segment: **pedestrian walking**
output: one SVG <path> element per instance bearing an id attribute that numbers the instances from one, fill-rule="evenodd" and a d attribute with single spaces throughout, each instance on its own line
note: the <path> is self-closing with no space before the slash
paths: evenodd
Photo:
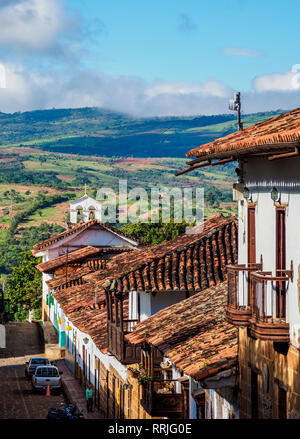
<path id="1" fill-rule="evenodd" d="M 87 412 L 93 412 L 93 390 L 91 384 L 88 384 L 87 388 L 86 389 L 86 396 L 87 408 Z"/>

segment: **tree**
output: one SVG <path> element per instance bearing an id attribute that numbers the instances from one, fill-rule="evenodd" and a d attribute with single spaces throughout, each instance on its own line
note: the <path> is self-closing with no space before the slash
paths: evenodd
<path id="1" fill-rule="evenodd" d="M 21 253 L 21 261 L 18 266 L 14 267 L 7 283 L 7 296 L 10 301 L 11 308 L 16 311 L 34 309 L 40 309 L 42 302 L 42 277 L 40 272 L 35 267 L 38 261 L 29 251 Z"/>
<path id="2" fill-rule="evenodd" d="M 187 226 L 192 226 L 195 224 L 190 224 L 185 221 L 180 223 L 176 223 L 172 220 L 168 223 L 163 223 L 161 219 L 158 223 L 129 223 L 121 227 L 121 231 L 129 236 L 136 239 L 140 242 L 146 244 L 158 244 L 173 239 L 182 234 L 184 234 Z"/>

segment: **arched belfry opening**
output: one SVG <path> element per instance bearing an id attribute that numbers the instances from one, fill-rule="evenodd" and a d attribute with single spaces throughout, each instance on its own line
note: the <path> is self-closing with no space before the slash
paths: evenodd
<path id="1" fill-rule="evenodd" d="M 76 222 L 78 223 L 83 221 L 83 209 L 80 205 L 79 208 L 78 206 L 76 210 L 77 214 L 77 218 Z"/>
<path id="2" fill-rule="evenodd" d="M 70 223 L 75 224 L 88 221 L 94 219 L 101 221 L 102 215 L 102 207 L 101 203 L 93 199 L 85 194 L 84 196 L 77 200 L 70 202 Z"/>
<path id="3" fill-rule="evenodd" d="M 89 209 L 89 217 L 90 221 L 91 219 L 95 219 L 96 211 L 95 207 L 94 206 L 90 206 Z"/>

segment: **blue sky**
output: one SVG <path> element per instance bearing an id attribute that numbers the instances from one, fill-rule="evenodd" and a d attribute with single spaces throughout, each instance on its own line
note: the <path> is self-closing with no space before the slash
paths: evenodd
<path id="1" fill-rule="evenodd" d="M 23 111 L 29 109 L 58 107 L 99 106 L 140 116 L 206 114 L 227 112 L 228 99 L 235 90 L 241 90 L 245 112 L 293 108 L 300 105 L 300 50 L 299 45 L 300 1 L 259 0 L 159 0 L 0 0 L 0 99 L 2 111 Z M 1 79 L 1 71 L 5 71 L 5 88 Z"/>
<path id="2" fill-rule="evenodd" d="M 186 1 L 178 0 L 127 0 L 94 1 L 88 0 L 69 0 L 69 6 L 83 16 L 87 22 L 97 18 L 102 21 L 104 32 L 98 35 L 94 44 L 88 44 L 98 54 L 108 59 L 104 63 L 100 58 L 98 64 L 105 72 L 112 74 L 137 75 L 149 80 L 160 79 L 169 80 L 204 81 L 212 78 L 222 80 L 232 87 L 250 89 L 252 78 L 268 73 L 287 71 L 293 64 L 300 62 L 299 30 L 300 26 L 300 2 L 295 0 L 284 2 L 277 0 L 268 1 L 256 0 L 190 0 Z M 223 54 L 223 48 L 252 48 L 251 56 L 242 56 Z"/>

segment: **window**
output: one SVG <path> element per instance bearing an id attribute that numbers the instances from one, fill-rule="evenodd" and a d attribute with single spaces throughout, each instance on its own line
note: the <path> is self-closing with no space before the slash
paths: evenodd
<path id="1" fill-rule="evenodd" d="M 49 363 L 49 360 L 47 359 L 32 359 L 30 365 L 45 365 Z"/>
<path id="2" fill-rule="evenodd" d="M 43 377 L 55 377 L 59 376 L 58 371 L 56 368 L 52 367 L 38 367 L 36 371 L 36 376 Z"/>
<path id="3" fill-rule="evenodd" d="M 248 264 L 255 263 L 256 263 L 256 248 L 255 243 L 256 239 L 255 234 L 255 207 L 253 206 L 249 206 L 248 209 Z"/>
<path id="4" fill-rule="evenodd" d="M 285 270 L 286 266 L 286 238 L 285 215 L 285 209 L 280 207 L 276 208 L 276 270 Z M 285 318 L 286 314 L 286 299 L 285 282 L 278 282 L 276 286 L 276 318 Z"/>

